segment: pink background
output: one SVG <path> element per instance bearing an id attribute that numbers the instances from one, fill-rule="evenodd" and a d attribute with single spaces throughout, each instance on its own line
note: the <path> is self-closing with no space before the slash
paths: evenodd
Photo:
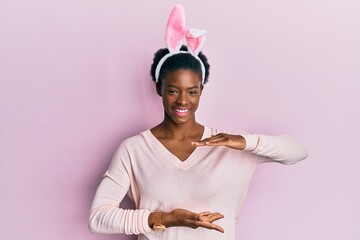
<path id="1" fill-rule="evenodd" d="M 148 73 L 154 51 L 164 46 L 163 34 L 168 14 L 176 1 L 92 1 L 86 0 L 40 1 L 5 0 L 0 2 L 0 235 L 0 239 L 12 240 L 25 239 L 29 240 L 42 239 L 62 240 L 83 239 L 134 239 L 123 235 L 101 235 L 88 233 L 87 218 L 94 193 L 117 145 L 125 138 L 157 124 L 162 118 L 162 107 Z M 208 29 L 208 37 L 204 50 L 212 64 L 210 81 L 205 89 L 197 119 L 204 124 L 219 128 L 271 134 L 285 133 L 294 137 L 307 146 L 311 157 L 297 165 L 263 164 L 257 170 L 242 214 L 237 224 L 237 239 L 250 240 L 270 239 L 283 240 L 323 239 L 330 240 L 360 240 L 360 163 L 359 159 L 360 107 L 360 2 L 356 0 L 335 0 L 212 1 L 181 1 L 186 10 L 188 26 Z"/>

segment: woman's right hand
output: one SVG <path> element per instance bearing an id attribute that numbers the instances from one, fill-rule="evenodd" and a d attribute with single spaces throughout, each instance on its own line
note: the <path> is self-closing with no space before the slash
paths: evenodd
<path id="1" fill-rule="evenodd" d="M 185 209 L 175 209 L 170 212 L 163 212 L 161 221 L 163 225 L 167 227 L 171 227 L 180 226 L 189 227 L 195 229 L 201 227 L 209 229 L 216 230 L 223 233 L 225 231 L 221 227 L 212 223 L 215 221 L 220 219 L 224 217 L 223 215 L 217 212 L 214 213 L 210 212 L 195 213 Z"/>

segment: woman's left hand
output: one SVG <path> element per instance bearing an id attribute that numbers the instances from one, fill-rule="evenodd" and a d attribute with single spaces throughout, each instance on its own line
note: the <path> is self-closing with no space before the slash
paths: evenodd
<path id="1" fill-rule="evenodd" d="M 211 136 L 211 137 L 196 142 L 192 142 L 192 145 L 197 147 L 206 146 L 224 146 L 235 149 L 239 150 L 243 150 L 246 146 L 246 142 L 244 138 L 240 135 L 234 135 L 223 133 L 219 133 L 219 134 Z"/>

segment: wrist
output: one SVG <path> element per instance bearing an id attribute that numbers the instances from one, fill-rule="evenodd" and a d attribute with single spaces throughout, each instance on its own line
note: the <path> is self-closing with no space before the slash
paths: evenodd
<path id="1" fill-rule="evenodd" d="M 173 215 L 171 213 L 167 212 L 163 212 L 162 215 L 162 224 L 168 228 L 169 227 L 175 226 L 174 225 Z"/>
<path id="2" fill-rule="evenodd" d="M 148 224 L 151 229 L 155 232 L 164 232 L 166 229 L 167 228 L 163 221 L 163 214 L 164 212 L 160 210 L 156 210 L 158 211 L 152 212 L 150 213 L 148 219 Z"/>
<path id="3" fill-rule="evenodd" d="M 156 213 L 152 212 L 151 212 L 148 218 L 148 225 L 151 229 L 153 227 L 154 223 L 154 214 Z"/>
<path id="4" fill-rule="evenodd" d="M 244 150 L 246 147 L 246 141 L 244 137 L 240 135 L 238 136 L 240 137 L 239 144 L 240 145 L 239 148 L 240 150 Z"/>

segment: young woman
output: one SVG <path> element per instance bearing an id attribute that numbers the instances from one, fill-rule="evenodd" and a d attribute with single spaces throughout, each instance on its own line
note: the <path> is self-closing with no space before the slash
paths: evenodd
<path id="1" fill-rule="evenodd" d="M 91 232 L 137 234 L 139 239 L 184 239 L 188 240 L 235 239 L 235 222 L 240 213 L 247 192 L 248 186 L 257 164 L 271 161 L 287 164 L 295 163 L 307 157 L 307 151 L 303 146 L 286 136 L 271 136 L 256 134 L 230 133 L 202 125 L 196 121 L 195 115 L 203 89 L 209 75 L 209 65 L 206 57 L 200 52 L 195 54 L 184 46 L 174 54 L 169 47 L 156 52 L 151 69 L 151 75 L 156 85 L 156 91 L 162 99 L 164 110 L 164 119 L 160 124 L 122 142 L 115 153 L 113 159 L 98 188 L 92 205 L 89 222 Z M 136 210 L 123 209 L 118 206 L 126 194 L 135 202 Z"/>

